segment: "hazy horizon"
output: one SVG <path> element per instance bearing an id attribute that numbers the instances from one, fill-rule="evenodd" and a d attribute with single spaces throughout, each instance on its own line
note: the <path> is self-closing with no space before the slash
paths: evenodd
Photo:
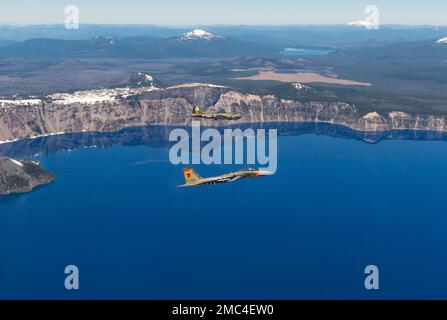
<path id="1" fill-rule="evenodd" d="M 442 0 L 428 0 L 421 3 L 417 3 L 400 0 L 377 0 L 373 1 L 357 0 L 342 0 L 337 2 L 325 0 L 304 1 L 290 0 L 278 0 L 274 2 L 263 0 L 253 0 L 239 1 L 235 0 L 213 1 L 189 0 L 191 1 L 172 0 L 161 3 L 157 1 L 129 0 L 125 2 L 111 2 L 104 0 L 89 1 L 85 0 L 62 1 L 56 0 L 43 0 L 38 2 L 26 0 L 2 3 L 0 13 L 0 20 L 3 25 L 21 26 L 63 24 L 66 18 L 65 7 L 69 5 L 76 5 L 79 9 L 79 19 L 81 24 L 99 24 L 175 26 L 210 25 L 340 25 L 366 18 L 365 8 L 370 5 L 376 5 L 380 11 L 380 22 L 384 24 L 405 25 L 431 25 L 435 26 L 446 25 L 445 13 L 447 9 L 447 2 Z"/>
<path id="2" fill-rule="evenodd" d="M 82 23 L 79 27 L 86 26 L 124 26 L 147 27 L 174 28 L 195 28 L 199 29 L 209 27 L 251 27 L 249 28 L 258 27 L 273 27 L 277 28 L 296 27 L 340 27 L 344 26 L 349 27 L 348 23 L 343 24 L 339 23 L 325 24 L 321 23 L 291 24 L 219 24 L 221 23 L 213 24 L 155 24 L 133 23 Z M 380 27 L 403 27 L 416 28 L 420 27 L 439 28 L 447 27 L 447 24 L 409 24 L 389 23 L 387 24 L 381 24 Z M 36 23 L 32 24 L 0 24 L 0 27 L 15 27 L 19 28 L 24 27 L 37 27 L 42 26 L 55 27 L 59 26 L 64 27 L 64 23 Z"/>

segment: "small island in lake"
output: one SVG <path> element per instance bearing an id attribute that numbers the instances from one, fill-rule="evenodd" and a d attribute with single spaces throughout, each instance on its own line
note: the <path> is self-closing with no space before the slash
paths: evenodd
<path id="1" fill-rule="evenodd" d="M 22 193 L 31 192 L 35 187 L 51 183 L 55 178 L 53 174 L 43 169 L 37 161 L 23 160 L 16 160 L 6 157 L 0 157 L 0 195 L 7 195 L 17 193 Z"/>

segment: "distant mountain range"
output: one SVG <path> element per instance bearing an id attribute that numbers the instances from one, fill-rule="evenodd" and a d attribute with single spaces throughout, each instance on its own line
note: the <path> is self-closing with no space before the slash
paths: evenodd
<path id="1" fill-rule="evenodd" d="M 28 40 L 21 42 L 0 46 L 0 58 L 167 58 L 190 57 L 221 57 L 242 56 L 259 54 L 268 55 L 277 53 L 281 48 L 280 46 L 255 43 L 216 35 L 199 29 L 169 38 L 140 37 L 120 38 L 112 37 L 97 37 L 87 40 L 67 40 L 40 38 Z"/>
<path id="2" fill-rule="evenodd" d="M 110 37 L 97 37 L 87 40 L 67 40 L 40 38 L 14 43 L 8 41 L 0 42 L 0 58 L 28 58 L 32 59 L 47 58 L 62 58 L 66 59 L 85 58 L 112 58 L 135 59 L 146 59 L 206 57 L 217 57 L 221 58 L 232 57 L 260 56 L 267 57 L 276 56 L 284 47 L 277 43 L 267 43 L 248 41 L 214 34 L 200 29 L 196 29 L 173 37 L 163 38 L 156 38 L 147 36 L 122 38 Z M 394 57 L 398 59 L 440 59 L 445 60 L 447 56 L 447 37 L 392 43 L 380 42 L 374 42 L 366 43 L 362 46 L 357 46 L 346 48 L 348 54 L 352 55 L 361 54 L 363 58 L 367 56 L 372 57 L 382 57 L 387 59 Z"/>
<path id="3" fill-rule="evenodd" d="M 380 30 L 368 30 L 363 27 L 355 27 L 347 25 L 319 25 L 285 26 L 227 26 L 212 25 L 214 26 L 199 27 L 213 34 L 235 39 L 253 42 L 272 43 L 287 45 L 288 47 L 300 45 L 332 45 L 337 46 L 358 44 L 368 42 L 376 42 L 417 41 L 429 39 L 438 39 L 447 35 L 447 26 L 418 26 L 380 25 Z M 173 37 L 189 32 L 195 28 L 166 27 L 146 25 L 102 25 L 82 24 L 79 30 L 68 30 L 62 25 L 37 25 L 22 27 L 0 26 L 0 43 L 6 40 L 16 42 L 21 42 L 32 39 L 41 38 L 68 40 L 88 40 L 96 37 L 113 38 L 122 38 L 149 37 L 161 39 Z"/>
<path id="4" fill-rule="evenodd" d="M 367 59 L 378 61 L 390 61 L 401 62 L 405 60 L 409 60 L 415 63 L 418 61 L 445 61 L 447 58 L 447 46 L 443 44 L 447 43 L 447 38 L 436 41 L 435 39 L 419 41 L 388 44 L 384 44 L 380 46 L 372 47 L 355 48 L 351 50 L 347 50 L 342 53 L 347 55 L 347 56 L 364 60 Z"/>

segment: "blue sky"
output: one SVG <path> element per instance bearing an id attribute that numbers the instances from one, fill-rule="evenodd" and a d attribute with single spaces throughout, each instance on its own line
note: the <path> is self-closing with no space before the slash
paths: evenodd
<path id="1" fill-rule="evenodd" d="M 18 25 L 64 23 L 65 17 L 64 9 L 66 5 L 74 4 L 80 8 L 80 23 L 146 24 L 157 25 L 196 25 L 219 24 L 257 24 L 279 25 L 290 24 L 341 24 L 356 20 L 360 20 L 366 17 L 364 10 L 367 5 L 377 5 L 380 10 L 380 19 L 383 24 L 416 24 L 447 25 L 447 0 L 419 0 L 415 1 L 393 0 L 309 0 L 305 1 L 297 0 L 159 0 L 125 0 L 119 1 L 107 0 L 1 0 L 0 9 L 0 24 L 20 24 Z"/>

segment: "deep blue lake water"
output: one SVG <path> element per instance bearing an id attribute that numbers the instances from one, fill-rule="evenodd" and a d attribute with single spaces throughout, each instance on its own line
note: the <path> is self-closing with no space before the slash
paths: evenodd
<path id="1" fill-rule="evenodd" d="M 278 141 L 278 171 L 275 176 L 202 188 L 180 189 L 176 186 L 183 183 L 182 167 L 168 163 L 168 149 L 145 144 L 129 136 L 124 144 L 113 145 L 114 133 L 106 137 L 111 141 L 107 148 L 83 148 L 70 151 L 71 146 L 59 136 L 32 142 L 22 151 L 40 160 L 43 166 L 56 174 L 57 181 L 30 194 L 0 198 L 0 298 L 59 298 L 240 299 L 316 299 L 447 298 L 447 231 L 446 181 L 447 141 L 383 140 L 373 145 L 351 137 L 334 137 L 302 132 L 296 136 L 281 136 Z M 64 289 L 64 267 L 72 263 L 80 268 L 80 290 L 76 292 Z M 364 289 L 364 267 L 373 264 L 380 268 L 380 290 L 371 292 Z M 235 167 L 196 166 L 203 176 L 225 173 Z M 79 134 L 73 144 L 85 145 L 97 143 Z M 8 153 L 25 147 L 19 144 L 16 148 L 3 146 L 0 152 Z"/>

